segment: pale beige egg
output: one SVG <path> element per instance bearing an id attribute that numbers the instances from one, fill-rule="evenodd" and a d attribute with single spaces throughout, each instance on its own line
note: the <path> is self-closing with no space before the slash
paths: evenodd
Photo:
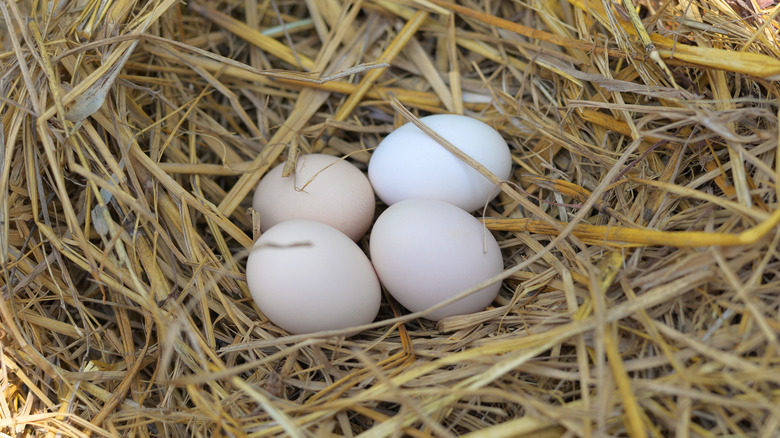
<path id="1" fill-rule="evenodd" d="M 379 311 L 381 299 L 380 285 L 373 268 L 365 253 L 347 236 L 329 225 L 309 220 L 290 220 L 276 225 L 263 234 L 254 245 L 248 257 L 246 269 L 247 283 L 251 294 L 259 309 L 275 324 L 293 334 L 299 334 L 347 328 L 371 323 Z"/>
<path id="2" fill-rule="evenodd" d="M 367 231 L 373 218 L 375 207 L 374 193 L 368 179 L 361 170 L 347 161 L 334 156 L 323 154 L 301 155 L 297 161 L 296 169 L 293 175 L 282 178 L 283 164 L 277 166 L 269 171 L 261 180 L 256 189 L 253 200 L 253 207 L 260 215 L 261 231 L 265 231 L 277 224 L 291 219 L 306 219 L 321 222 L 336 228 L 357 242 Z"/>

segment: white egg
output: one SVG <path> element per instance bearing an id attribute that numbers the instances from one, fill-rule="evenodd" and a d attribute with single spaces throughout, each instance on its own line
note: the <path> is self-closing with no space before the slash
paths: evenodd
<path id="1" fill-rule="evenodd" d="M 413 199 L 396 203 L 383 212 L 376 221 L 370 235 L 370 255 L 379 279 L 393 297 L 406 308 L 414 312 L 421 311 L 446 300 L 502 272 L 503 268 L 503 258 L 496 240 L 477 219 L 458 207 L 439 200 Z M 500 280 L 464 298 L 426 315 L 427 319 L 438 320 L 447 316 L 471 313 L 482 310 L 491 303 L 498 293 L 501 286 Z"/>
<path id="2" fill-rule="evenodd" d="M 437 142 L 411 123 L 407 123 L 389 134 L 376 148 L 369 163 L 368 175 L 375 192 L 388 205 L 407 199 L 419 198 L 436 199 L 448 202 L 470 212 L 480 208 L 498 194 L 495 184 L 452 154 Z M 459 115 L 433 115 L 419 119 L 426 125 L 492 172 L 500 179 L 508 179 L 511 171 L 511 152 L 501 135 L 489 125 L 473 118 Z"/>
<path id="3" fill-rule="evenodd" d="M 372 322 L 379 310 L 381 298 L 380 285 L 372 266 L 364 252 L 347 236 L 329 225 L 309 220 L 291 220 L 273 226 L 257 240 L 248 257 L 246 270 L 247 282 L 250 292 L 259 309 L 275 324 L 293 334 L 309 333 L 327 330 L 343 329 Z"/>

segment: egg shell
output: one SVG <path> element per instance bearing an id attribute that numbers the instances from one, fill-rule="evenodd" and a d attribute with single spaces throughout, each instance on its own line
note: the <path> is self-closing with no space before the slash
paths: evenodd
<path id="1" fill-rule="evenodd" d="M 371 224 L 375 209 L 375 199 L 373 190 L 365 174 L 352 164 L 337 157 L 325 154 L 309 154 L 298 157 L 294 174 L 284 178 L 282 174 L 284 163 L 273 168 L 260 180 L 253 198 L 253 207 L 260 215 L 261 231 L 265 231 L 281 222 L 294 219 L 306 219 L 318 221 L 329 225 L 348 235 L 352 240 L 357 241 L 365 234 Z"/>
<path id="2" fill-rule="evenodd" d="M 503 271 L 503 258 L 496 240 L 477 219 L 458 207 L 438 200 L 413 199 L 399 202 L 391 206 L 377 218 L 370 235 L 370 254 L 372 262 L 381 282 L 395 299 L 405 307 L 413 312 L 421 311 L 450 298 L 498 274 Z M 482 310 L 490 304 L 499 292 L 502 284 L 498 281 L 464 298 L 426 315 L 427 319 L 438 320 L 447 316 L 471 313 Z"/>
<path id="3" fill-rule="evenodd" d="M 379 310 L 381 298 L 380 284 L 369 260 L 365 254 L 349 237 L 332 227 L 319 222 L 307 220 L 292 220 L 280 223 L 271 228 L 258 239 L 249 254 L 246 267 L 247 283 L 251 294 L 259 309 L 275 324 L 293 334 L 310 333 L 327 330 L 343 329 L 372 322 Z"/>
<path id="4" fill-rule="evenodd" d="M 372 154 L 368 170 L 369 179 L 378 197 L 388 205 L 407 199 L 420 198 L 442 200 L 458 206 L 469 212 L 479 209 L 498 194 L 494 183 L 451 153 L 413 124 L 408 122 L 385 137 Z M 467 116 L 443 114 L 424 117 L 419 120 L 462 151 L 483 165 L 500 179 L 508 179 L 511 171 L 512 159 L 508 145 L 498 132 L 486 123 Z"/>

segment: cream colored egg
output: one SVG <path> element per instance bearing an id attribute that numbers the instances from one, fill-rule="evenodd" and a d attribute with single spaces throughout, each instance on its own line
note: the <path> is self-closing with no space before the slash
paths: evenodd
<path id="1" fill-rule="evenodd" d="M 323 154 L 301 155 L 297 160 L 296 169 L 293 175 L 283 178 L 282 174 L 284 163 L 279 165 L 269 171 L 261 180 L 256 189 L 253 200 L 253 207 L 260 215 L 261 231 L 265 231 L 281 222 L 294 219 L 305 219 L 318 221 L 334 227 L 347 235 L 355 241 L 359 240 L 368 229 L 373 219 L 375 204 L 374 192 L 367 178 L 362 171 L 347 161 L 334 156 Z"/>
<path id="2" fill-rule="evenodd" d="M 259 309 L 275 324 L 293 334 L 299 334 L 348 328 L 372 322 L 379 310 L 381 298 L 379 282 L 368 258 L 358 246 L 347 236 L 329 225 L 309 220 L 292 220 L 280 223 L 271 228 L 258 239 L 248 257 L 246 270 L 247 282 L 251 294 Z"/>

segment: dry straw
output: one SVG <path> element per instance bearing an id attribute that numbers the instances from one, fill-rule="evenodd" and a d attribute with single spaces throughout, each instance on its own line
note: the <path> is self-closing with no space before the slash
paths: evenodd
<path id="1" fill-rule="evenodd" d="M 771 1 L 570 1 L 322 0 L 175 1 L 97 0 L 43 2 L 0 0 L 0 319 L 0 433 L 4 436 L 173 436 L 177 437 L 442 436 L 502 437 L 531 436 L 777 436 L 780 425 L 780 279 L 778 185 L 779 7 Z M 248 210 L 248 196 L 267 168 L 313 150 L 338 155 L 364 167 L 381 137 L 403 122 L 438 112 L 461 113 L 484 120 L 501 132 L 512 148 L 516 171 L 505 182 L 463 157 L 496 183 L 502 194 L 484 211 L 484 222 L 501 243 L 507 261 L 502 292 L 489 310 L 432 323 L 385 298 L 379 317 L 360 334 L 345 340 L 339 332 L 289 336 L 258 313 L 248 294 L 242 269 L 258 220 Z"/>

